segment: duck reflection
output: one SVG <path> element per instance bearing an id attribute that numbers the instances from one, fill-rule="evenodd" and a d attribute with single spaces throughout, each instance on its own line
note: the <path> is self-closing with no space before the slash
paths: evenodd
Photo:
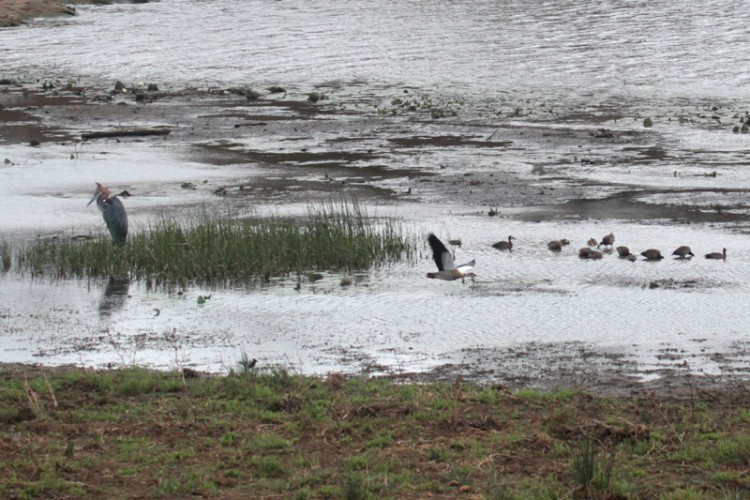
<path id="1" fill-rule="evenodd" d="M 100 318 L 109 318 L 115 312 L 121 309 L 125 304 L 128 296 L 130 281 L 129 277 L 110 277 L 110 278 L 105 288 L 103 296 L 99 306 L 99 312 Z"/>

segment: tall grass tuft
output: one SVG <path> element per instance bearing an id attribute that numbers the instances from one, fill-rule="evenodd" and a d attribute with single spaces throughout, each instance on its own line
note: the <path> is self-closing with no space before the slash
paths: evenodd
<path id="1" fill-rule="evenodd" d="M 600 458 L 597 452 L 596 445 L 591 438 L 586 438 L 581 444 L 577 454 L 574 455 L 571 465 L 571 470 L 575 481 L 582 492 L 588 497 L 592 496 L 595 491 L 602 492 L 607 492 L 611 490 L 613 483 L 612 479 L 614 470 L 615 455 L 614 448 L 611 452 L 608 457 Z"/>
<path id="2" fill-rule="evenodd" d="M 79 278 L 125 276 L 158 284 L 194 282 L 214 285 L 246 283 L 314 271 L 344 271 L 361 270 L 413 257 L 417 244 L 415 238 L 406 235 L 399 223 L 368 217 L 356 201 L 309 206 L 307 216 L 298 219 L 276 216 L 256 217 L 247 219 L 213 217 L 204 213 L 185 224 L 172 219 L 162 219 L 150 225 L 146 231 L 130 235 L 128 243 L 123 247 L 113 245 L 109 237 L 80 242 L 56 240 L 39 241 L 22 248 L 18 256 L 18 269 L 36 274 Z"/>

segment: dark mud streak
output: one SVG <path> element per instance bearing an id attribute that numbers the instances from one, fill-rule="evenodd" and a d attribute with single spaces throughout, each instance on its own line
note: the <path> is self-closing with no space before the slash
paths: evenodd
<path id="1" fill-rule="evenodd" d="M 408 373 L 390 374 L 389 379 L 430 382 L 435 380 L 453 382 L 459 377 L 467 381 L 513 388 L 564 389 L 576 388 L 601 395 L 618 397 L 639 394 L 657 394 L 680 400 L 693 397 L 697 393 L 736 388 L 746 394 L 750 374 L 732 369 L 731 360 L 715 359 L 722 365 L 723 376 L 700 375 L 690 372 L 690 363 L 695 354 L 681 353 L 671 353 L 660 368 L 646 368 L 618 353 L 613 353 L 582 343 L 573 343 L 563 344 L 531 344 L 503 349 L 485 348 L 467 349 L 463 351 L 463 360 L 457 363 L 446 363 L 426 373 Z"/>
<path id="2" fill-rule="evenodd" d="M 651 190 L 627 191 L 602 199 L 575 199 L 540 210 L 534 210 L 518 217 L 522 220 L 537 220 L 541 217 L 558 218 L 586 218 L 596 220 L 619 219 L 638 221 L 659 220 L 669 219 L 686 223 L 733 223 L 750 221 L 750 214 L 733 213 L 725 211 L 708 211 L 685 205 L 658 204 L 641 202 L 637 199 L 644 196 L 663 194 L 698 193 L 713 192 L 750 193 L 750 190 L 684 189 L 686 190 Z"/>
<path id="3" fill-rule="evenodd" d="M 472 137 L 454 136 L 451 135 L 447 136 L 416 136 L 410 137 L 388 138 L 389 142 L 399 147 L 411 148 L 430 147 L 473 147 L 502 148 L 510 146 L 514 141 L 492 141 L 482 140 Z"/>

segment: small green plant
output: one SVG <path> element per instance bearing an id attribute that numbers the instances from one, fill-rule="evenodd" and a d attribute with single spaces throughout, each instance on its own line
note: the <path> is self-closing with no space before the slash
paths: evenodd
<path id="1" fill-rule="evenodd" d="M 287 450 L 292 448 L 293 442 L 273 433 L 268 434 L 258 434 L 253 440 L 253 448 L 261 450 Z"/>
<path id="2" fill-rule="evenodd" d="M 347 464 L 348 468 L 355 471 L 364 470 L 368 469 L 370 465 L 370 457 L 367 454 L 354 456 L 348 459 Z"/>
<path id="3" fill-rule="evenodd" d="M 387 105 L 378 108 L 378 113 L 382 115 L 389 114 L 396 115 L 408 113 L 429 113 L 432 119 L 436 119 L 457 116 L 460 109 L 464 106 L 465 102 L 463 98 L 458 97 L 448 98 L 434 98 L 428 95 L 420 95 L 422 96 L 398 97 L 392 98 Z"/>
<path id="4" fill-rule="evenodd" d="M 235 432 L 228 432 L 221 436 L 220 441 L 220 445 L 227 447 L 234 445 L 237 440 L 240 436 Z"/>
<path id="5" fill-rule="evenodd" d="M 723 438 L 717 440 L 711 454 L 714 460 L 719 463 L 730 464 L 746 464 L 750 462 L 750 434 L 743 433 Z"/>
<path id="6" fill-rule="evenodd" d="M 479 393 L 478 398 L 479 402 L 486 405 L 491 406 L 495 405 L 497 401 L 497 392 L 492 388 L 483 388 L 483 390 Z"/>
<path id="7" fill-rule="evenodd" d="M 352 473 L 344 481 L 341 488 L 342 490 L 342 496 L 347 500 L 368 500 L 374 498 L 373 492 L 374 493 L 371 482 L 367 477 L 359 473 Z"/>
<path id="8" fill-rule="evenodd" d="M 578 452 L 573 458 L 571 469 L 576 484 L 589 495 L 595 491 L 607 492 L 611 489 L 614 464 L 614 450 L 603 462 L 598 456 L 596 446 L 591 438 L 587 438 L 581 442 Z"/>
<path id="9" fill-rule="evenodd" d="M 368 447 L 375 448 L 385 448 L 393 442 L 393 437 L 391 432 L 384 432 L 386 433 L 379 434 L 374 438 L 367 443 Z"/>
<path id="10" fill-rule="evenodd" d="M 258 460 L 257 467 L 257 473 L 259 477 L 269 478 L 270 477 L 279 477 L 285 475 L 285 470 L 283 465 L 277 457 L 270 456 L 268 457 L 263 457 Z"/>

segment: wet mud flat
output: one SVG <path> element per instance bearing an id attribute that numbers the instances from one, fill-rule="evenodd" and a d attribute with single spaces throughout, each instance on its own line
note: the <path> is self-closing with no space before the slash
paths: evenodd
<path id="1" fill-rule="evenodd" d="M 404 202 L 417 201 L 475 206 L 491 215 L 527 220 L 576 219 L 671 220 L 678 223 L 728 223 L 745 228 L 750 217 L 745 199 L 750 187 L 750 179 L 737 179 L 737 170 L 749 161 L 750 135 L 732 133 L 732 124 L 744 122 L 741 108 L 728 105 L 707 109 L 708 103 L 647 110 L 579 104 L 584 109 L 549 111 L 542 99 L 521 110 L 499 102 L 491 114 L 485 109 L 454 109 L 455 104 L 429 100 L 419 108 L 405 103 L 426 101 L 418 89 L 380 89 L 376 92 L 336 85 L 309 92 L 303 90 L 232 88 L 158 90 L 157 85 L 112 90 L 43 81 L 32 84 L 7 81 L 0 88 L 0 144 L 78 143 L 93 148 L 107 141 L 160 142 L 184 158 L 219 166 L 244 165 L 248 172 L 247 180 L 213 187 L 216 197 L 253 199 L 264 202 L 288 203 L 296 196 L 302 200 L 342 193 Z M 650 112 L 659 114 L 656 126 L 643 127 L 642 120 Z M 98 139 L 95 134 L 112 134 Z"/>
<path id="2" fill-rule="evenodd" d="M 747 200 L 750 179 L 742 174 L 750 149 L 747 135 L 733 133 L 730 126 L 743 116 L 739 108 L 727 106 L 715 110 L 705 103 L 657 110 L 592 106 L 552 113 L 539 102 L 521 111 L 505 104 L 492 111 L 468 109 L 452 114 L 438 101 L 423 109 L 403 108 L 404 97 L 421 93 L 418 89 L 380 89 L 377 93 L 334 85 L 310 91 L 231 88 L 162 90 L 145 87 L 121 91 L 39 81 L 32 84 L 9 82 L 0 87 L 0 145 L 27 146 L 36 150 L 59 144 L 105 150 L 114 143 L 135 148 L 157 145 L 176 158 L 239 171 L 230 181 L 203 183 L 178 179 L 166 186 L 141 185 L 131 190 L 146 195 L 155 191 L 204 190 L 217 207 L 251 204 L 284 206 L 348 195 L 401 207 L 459 205 L 501 227 L 510 223 L 602 221 L 716 227 L 745 235 L 750 225 Z M 736 369 L 737 363 L 726 363 L 720 376 L 701 376 L 680 367 L 693 359 L 689 353 L 666 356 L 651 368 L 636 360 L 593 346 L 568 342 L 560 344 L 521 344 L 511 349 L 464 349 L 433 370 L 411 374 L 408 368 L 371 363 L 361 351 L 343 352 L 335 366 L 355 365 L 370 373 L 398 377 L 466 378 L 515 386 L 585 386 L 605 393 L 663 387 L 670 391 L 691 389 L 699 378 L 708 387 L 742 381 L 748 372 Z M 716 358 L 742 356 L 740 349 L 715 354 Z M 643 116 L 653 115 L 657 126 L 644 127 Z M 112 133 L 110 137 L 84 139 L 91 133 Z M 133 136 L 124 132 L 160 132 Z M 9 155 L 6 164 L 20 161 Z"/>

